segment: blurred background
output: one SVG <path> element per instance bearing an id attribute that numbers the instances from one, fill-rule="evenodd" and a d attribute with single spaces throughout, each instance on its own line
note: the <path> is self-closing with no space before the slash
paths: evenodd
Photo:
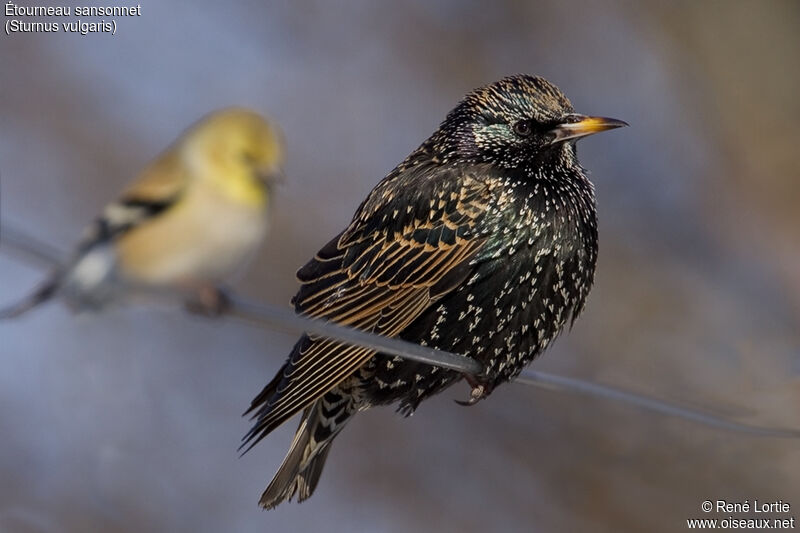
<path id="1" fill-rule="evenodd" d="M 625 119 L 632 127 L 580 142 L 579 152 L 597 187 L 601 240 L 596 286 L 576 327 L 533 365 L 537 368 L 615 385 L 752 422 L 800 427 L 800 69 L 800 2 L 637 2 L 415 1 L 387 3 L 356 1 L 239 2 L 142 0 L 140 18 L 117 18 L 117 34 L 0 34 L 0 163 L 3 219 L 56 246 L 72 245 L 85 225 L 140 168 L 194 121 L 212 109 L 234 104 L 253 107 L 280 121 L 288 142 L 287 185 L 281 190 L 268 243 L 235 288 L 255 299 L 286 305 L 296 289 L 294 271 L 345 224 L 372 186 L 432 132 L 465 91 L 520 71 L 547 77 L 569 95 L 577 111 Z M 511 384 L 496 390 L 491 399 L 466 410 L 451 402 L 467 393 L 463 384 L 424 404 L 410 420 L 378 408 L 359 416 L 337 440 L 317 492 L 310 501 L 263 513 L 256 501 L 286 452 L 297 422 L 290 422 L 240 459 L 235 449 L 250 423 L 238 416 L 285 359 L 296 336 L 233 323 L 202 320 L 176 310 L 127 307 L 96 316 L 72 316 L 62 305 L 51 305 L 20 320 L 0 325 L 0 531 L 44 532 L 65 531 L 683 531 L 688 517 L 708 517 L 699 508 L 704 499 L 786 500 L 800 519 L 800 443 L 726 433 L 616 404 Z M 41 280 L 43 272 L 0 252 L 0 302 L 12 301 Z"/>

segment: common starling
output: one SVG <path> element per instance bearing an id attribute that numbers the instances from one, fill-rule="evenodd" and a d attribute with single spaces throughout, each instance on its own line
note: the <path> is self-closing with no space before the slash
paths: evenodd
<path id="1" fill-rule="evenodd" d="M 594 188 L 576 157 L 575 141 L 586 135 L 627 125 L 616 119 L 579 115 L 558 88 L 541 77 L 517 74 L 470 92 L 448 115 L 437 131 L 390 173 L 368 194 L 347 228 L 322 248 L 297 274 L 301 287 L 292 302 L 298 313 L 472 357 L 485 365 L 482 375 L 467 375 L 303 334 L 275 378 L 256 396 L 246 414 L 253 412 L 256 423 L 243 440 L 248 449 L 300 410 L 303 417 L 285 460 L 259 501 L 264 508 L 272 508 L 297 494 L 299 502 L 309 497 L 316 487 L 332 442 L 356 412 L 373 406 L 399 402 L 399 411 L 409 416 L 422 401 L 464 378 L 472 388 L 468 405 L 486 396 L 499 384 L 513 379 L 581 312 L 593 282 L 598 247 Z"/>

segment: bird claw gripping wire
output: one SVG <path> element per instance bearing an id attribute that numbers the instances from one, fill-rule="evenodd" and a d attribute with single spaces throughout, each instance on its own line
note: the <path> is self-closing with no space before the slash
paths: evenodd
<path id="1" fill-rule="evenodd" d="M 493 387 L 490 383 L 484 382 L 481 378 L 468 374 L 464 374 L 464 378 L 470 386 L 471 390 L 469 399 L 465 401 L 459 400 L 455 400 L 455 403 L 464 406 L 470 406 L 475 404 L 481 400 L 486 398 L 491 394 Z"/>

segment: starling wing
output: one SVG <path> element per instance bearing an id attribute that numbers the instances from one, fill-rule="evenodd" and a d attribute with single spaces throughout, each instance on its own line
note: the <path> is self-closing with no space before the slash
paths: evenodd
<path id="1" fill-rule="evenodd" d="M 491 182 L 484 167 L 464 166 L 445 168 L 429 162 L 396 171 L 383 180 L 361 205 L 348 228 L 324 247 L 297 275 L 302 285 L 294 300 L 296 312 L 387 336 L 396 336 L 434 302 L 460 285 L 473 271 L 472 260 L 486 240 L 477 230 L 478 222 L 491 202 Z M 247 450 L 287 419 L 322 396 L 375 356 L 375 351 L 305 334 L 295 346 L 283 368 L 254 400 L 246 414 L 256 410 L 257 423 L 243 439 Z"/>

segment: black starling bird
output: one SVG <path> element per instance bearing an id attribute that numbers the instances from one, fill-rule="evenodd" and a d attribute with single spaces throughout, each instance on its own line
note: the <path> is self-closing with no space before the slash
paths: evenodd
<path id="1" fill-rule="evenodd" d="M 593 282 L 597 251 L 595 190 L 576 158 L 575 141 L 583 136 L 627 125 L 619 120 L 579 115 L 558 88 L 542 78 L 519 74 L 472 91 L 450 112 L 437 131 L 378 184 L 359 207 L 351 223 L 296 274 L 302 285 L 293 302 L 298 313 L 476 358 L 486 367 L 482 375 L 467 375 L 307 335 L 301 336 L 282 369 L 253 401 L 247 413 L 255 411 L 256 424 L 243 440 L 248 449 L 300 410 L 302 420 L 284 462 L 259 501 L 262 506 L 270 509 L 296 495 L 301 502 L 314 492 L 333 440 L 358 410 L 399 401 L 399 411 L 409 416 L 422 400 L 465 378 L 472 388 L 468 405 L 488 395 L 496 385 L 514 379 L 582 310 Z"/>

